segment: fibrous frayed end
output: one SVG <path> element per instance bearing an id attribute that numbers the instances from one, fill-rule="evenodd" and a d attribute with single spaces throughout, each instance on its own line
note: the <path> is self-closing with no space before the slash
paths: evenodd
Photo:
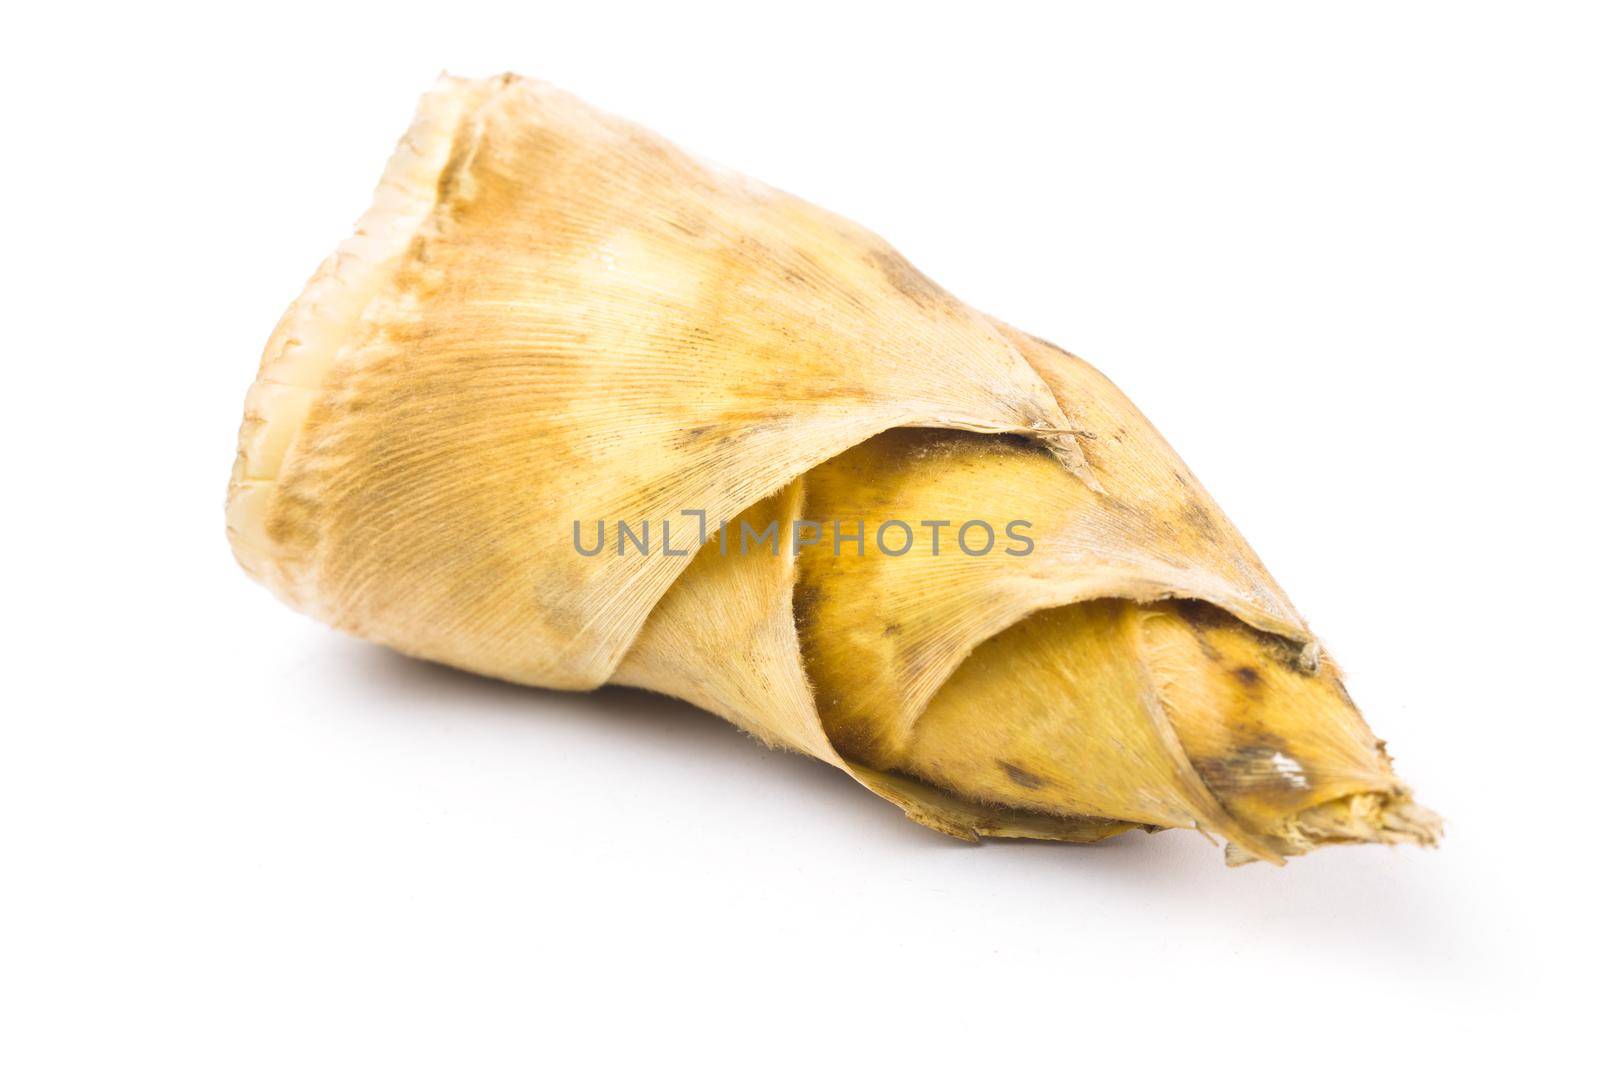
<path id="1" fill-rule="evenodd" d="M 1412 800 L 1408 793 L 1367 792 L 1346 796 L 1305 809 L 1286 820 L 1275 835 L 1282 844 L 1284 855 L 1302 854 L 1326 845 L 1373 843 L 1392 845 L 1405 844 L 1436 847 L 1443 836 L 1443 819 L 1435 813 Z M 1229 867 L 1253 862 L 1255 858 L 1230 843 L 1224 856 Z"/>

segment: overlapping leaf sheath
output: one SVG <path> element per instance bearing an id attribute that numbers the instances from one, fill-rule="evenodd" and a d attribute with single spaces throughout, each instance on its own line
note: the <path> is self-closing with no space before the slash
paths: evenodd
<path id="1" fill-rule="evenodd" d="M 782 193 L 691 159 L 658 137 L 544 85 L 512 77 L 444 81 L 425 98 L 355 235 L 325 263 L 272 335 L 250 394 L 228 501 L 229 534 L 242 565 L 291 604 L 336 626 L 419 656 L 528 684 L 584 690 L 612 681 L 680 695 L 767 740 L 835 763 L 924 823 L 949 833 L 1093 840 L 1133 827 L 1194 826 L 1227 838 L 1238 856 L 1276 859 L 1328 840 L 1432 840 L 1432 817 L 1414 806 L 1293 607 L 1197 482 L 1132 405 L 1086 363 L 960 304 L 868 231 Z M 1031 551 L 973 553 L 920 539 L 903 553 L 887 550 L 870 534 L 841 548 L 831 533 L 891 521 L 1026 522 Z M 682 550 L 700 524 L 782 530 L 781 552 L 729 550 L 729 538 Z M 619 521 L 658 531 L 652 552 L 613 542 L 584 552 L 574 522 L 603 530 Z"/>

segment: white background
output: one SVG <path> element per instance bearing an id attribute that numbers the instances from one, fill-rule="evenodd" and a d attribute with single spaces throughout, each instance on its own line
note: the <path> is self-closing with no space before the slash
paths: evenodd
<path id="1" fill-rule="evenodd" d="M 451 3 L 27 6 L 8 12 L 3 40 L 6 662 L 0 766 L 0 1055 L 7 1063 L 567 1063 L 618 1052 L 744 1063 L 962 1059 L 968 1062 L 1391 1062 L 1592 1042 L 1595 696 L 1594 416 L 1600 278 L 1599 33 L 1583 4 L 917 6 Z M 1176 832 L 1087 848 L 942 840 L 824 766 L 764 750 L 703 712 L 633 691 L 570 696 L 515 689 L 398 658 L 293 615 L 235 569 L 223 537 L 222 499 L 243 395 L 275 318 L 359 213 L 418 96 L 442 68 L 474 76 L 512 69 L 553 81 L 721 161 L 867 223 L 969 302 L 1092 359 L 1136 399 L 1213 491 L 1350 673 L 1354 692 L 1420 797 L 1449 819 L 1442 850 L 1344 849 L 1232 872 L 1199 836 Z"/>

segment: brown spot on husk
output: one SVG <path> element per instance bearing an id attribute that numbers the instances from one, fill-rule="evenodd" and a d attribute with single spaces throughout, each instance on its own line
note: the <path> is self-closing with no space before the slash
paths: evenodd
<path id="1" fill-rule="evenodd" d="M 997 761 L 998 765 L 1014 783 L 1026 789 L 1035 790 L 1042 788 L 1045 784 L 1043 779 L 1007 761 Z"/>
<path id="2" fill-rule="evenodd" d="M 924 307 L 946 302 L 950 299 L 946 292 L 898 253 L 891 249 L 871 251 L 870 258 L 894 288 L 918 305 Z"/>

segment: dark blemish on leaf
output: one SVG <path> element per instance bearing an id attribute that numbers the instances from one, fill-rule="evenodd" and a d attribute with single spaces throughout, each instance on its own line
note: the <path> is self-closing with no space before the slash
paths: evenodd
<path id="1" fill-rule="evenodd" d="M 902 626 L 898 623 L 891 623 L 884 627 L 883 632 L 883 637 L 893 637 L 902 632 Z"/>
<path id="2" fill-rule="evenodd" d="M 685 236 L 692 238 L 700 238 L 705 232 L 705 225 L 698 219 L 689 218 L 685 215 L 677 218 L 668 219 L 667 224 L 670 228 Z"/>
<path id="3" fill-rule="evenodd" d="M 762 417 L 755 414 L 748 416 L 751 421 L 739 424 L 746 417 L 738 412 L 729 412 L 725 423 L 688 426 L 675 431 L 670 442 L 671 446 L 678 449 L 710 449 L 713 455 L 731 457 L 742 448 L 747 447 L 750 440 L 760 434 L 771 420 L 759 421 Z"/>
<path id="4" fill-rule="evenodd" d="M 1099 506 L 1125 520 L 1130 523 L 1147 524 L 1149 520 L 1143 510 L 1129 503 L 1116 495 L 1109 493 L 1097 498 L 1096 502 Z"/>
<path id="5" fill-rule="evenodd" d="M 1249 666 L 1240 666 L 1233 671 L 1234 678 L 1247 688 L 1253 688 L 1261 684 L 1261 677 L 1258 671 Z"/>
<path id="6" fill-rule="evenodd" d="M 817 609 L 822 599 L 820 587 L 800 580 L 794 587 L 792 593 L 792 607 L 797 626 L 803 639 L 808 635 Z"/>
<path id="7" fill-rule="evenodd" d="M 948 297 L 944 290 L 914 267 L 902 256 L 892 250 L 875 250 L 869 254 L 871 260 L 885 276 L 894 288 L 920 306 L 929 306 L 947 301 Z"/>
<path id="8" fill-rule="evenodd" d="M 461 173 L 476 153 L 481 129 L 474 123 L 464 123 L 456 129 L 448 159 L 441 169 L 436 185 L 436 203 L 442 205 L 449 204 L 458 190 Z"/>
<path id="9" fill-rule="evenodd" d="M 1281 737 L 1269 731 L 1252 731 L 1233 738 L 1233 747 L 1223 755 L 1193 759 L 1193 764 L 1207 787 L 1221 796 L 1235 796 L 1248 792 L 1278 792 L 1305 788 L 1304 777 L 1298 783 L 1281 762 L 1289 747 Z M 1302 769 L 1299 773 L 1303 776 L 1308 773 Z"/>
<path id="10" fill-rule="evenodd" d="M 997 761 L 997 765 L 1003 770 L 1014 783 L 1026 789 L 1035 790 L 1042 788 L 1045 783 L 1043 779 L 1007 761 Z"/>
<path id="11" fill-rule="evenodd" d="M 1186 502 L 1181 514 L 1181 520 L 1206 540 L 1216 544 L 1220 541 L 1220 532 L 1214 517 L 1208 509 L 1192 499 Z"/>
<path id="12" fill-rule="evenodd" d="M 792 269 L 784 269 L 783 276 L 786 281 L 795 287 L 814 291 L 816 288 L 808 277 Z"/>
<path id="13" fill-rule="evenodd" d="M 1277 750 L 1263 745 L 1249 745 L 1237 749 L 1224 756 L 1197 759 L 1193 761 L 1195 768 L 1208 788 L 1220 794 L 1233 794 L 1266 784 L 1276 784 L 1281 774 L 1273 760 Z"/>
<path id="14" fill-rule="evenodd" d="M 679 447 L 691 445 L 697 442 L 708 433 L 716 428 L 711 425 L 701 425 L 683 429 L 677 432 L 673 443 Z"/>

